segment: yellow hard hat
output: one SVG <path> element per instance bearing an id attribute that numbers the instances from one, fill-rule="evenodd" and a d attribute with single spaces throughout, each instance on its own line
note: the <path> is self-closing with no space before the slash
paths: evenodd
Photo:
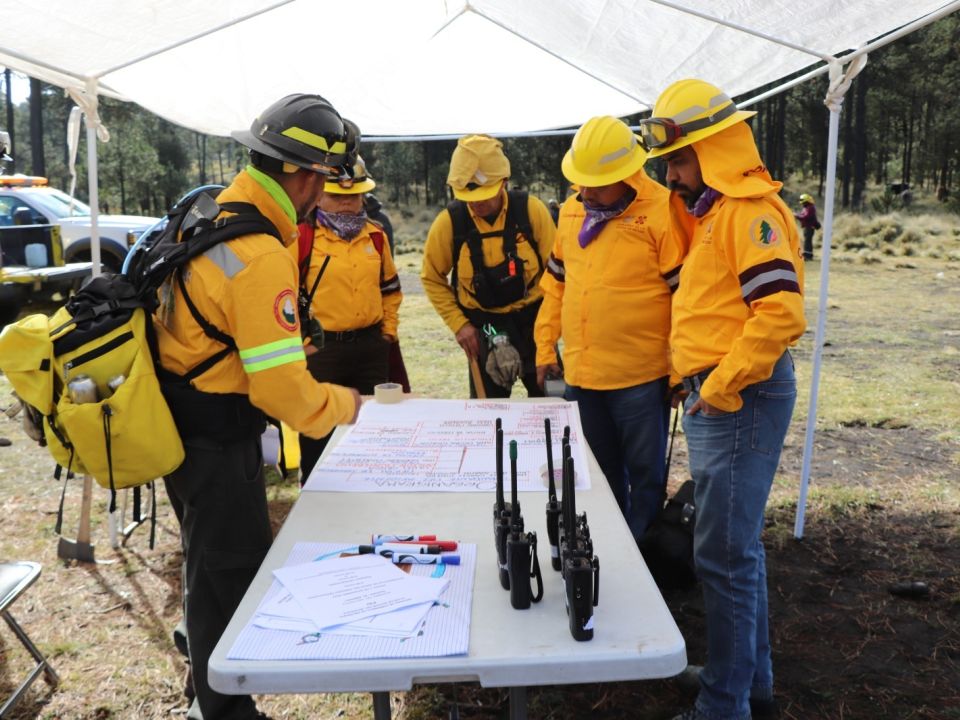
<path id="1" fill-rule="evenodd" d="M 754 116 L 756 111 L 739 111 L 735 104 L 722 90 L 707 82 L 695 79 L 686 79 L 675 82 L 662 92 L 655 104 L 651 118 L 641 121 L 641 139 L 653 158 L 667 154 L 711 136 L 736 123 Z"/>
<path id="2" fill-rule="evenodd" d="M 335 178 L 329 178 L 324 185 L 325 192 L 335 194 L 360 194 L 372 191 L 377 186 L 373 179 L 368 174 L 363 159 L 358 155 L 350 173 L 343 173 Z"/>
<path id="3" fill-rule="evenodd" d="M 572 141 L 571 146 L 563 158 L 561 167 L 564 175 L 570 182 L 586 187 L 601 187 L 621 181 L 637 172 L 643 165 L 647 157 L 637 138 L 624 122 L 611 116 L 599 116 L 590 119 L 579 128 Z"/>
<path id="4" fill-rule="evenodd" d="M 502 143 L 495 138 L 485 135 L 468 135 L 460 139 L 451 159 L 447 181 L 457 199 L 467 202 L 477 202 L 493 198 L 500 190 L 501 182 L 510 177 L 510 164 L 502 149 Z"/>
<path id="5" fill-rule="evenodd" d="M 799 196 L 799 200 L 803 203 L 813 203 L 814 201 L 813 197 L 806 193 L 804 193 Z"/>

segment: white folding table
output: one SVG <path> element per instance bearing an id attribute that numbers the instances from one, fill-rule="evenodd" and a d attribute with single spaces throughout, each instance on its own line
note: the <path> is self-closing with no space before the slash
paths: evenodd
<path id="1" fill-rule="evenodd" d="M 209 681 L 214 690 L 229 694 L 260 694 L 370 691 L 374 697 L 374 718 L 389 719 L 389 691 L 410 690 L 415 683 L 479 682 L 482 687 L 510 687 L 511 719 L 526 717 L 526 686 L 621 681 L 675 676 L 686 667 L 685 645 L 679 631 L 645 565 L 593 455 L 587 450 L 592 488 L 576 493 L 577 512 L 586 511 L 595 553 L 600 562 L 599 605 L 594 608 L 595 632 L 592 641 L 576 642 L 569 631 L 561 575 L 551 567 L 545 517 L 546 491 L 518 495 L 527 530 L 537 532 L 539 559 L 544 582 L 544 599 L 527 610 L 514 610 L 499 583 L 492 520 L 494 493 L 407 492 L 375 493 L 301 492 L 264 562 L 209 661 Z M 373 533 L 434 533 L 443 538 L 475 543 L 478 550 L 468 654 L 462 656 L 406 659 L 286 661 L 230 660 L 226 655 L 272 583 L 272 571 L 283 564 L 295 543 L 304 541 L 362 543 Z M 328 446 L 328 451 L 346 430 L 341 426 Z"/>

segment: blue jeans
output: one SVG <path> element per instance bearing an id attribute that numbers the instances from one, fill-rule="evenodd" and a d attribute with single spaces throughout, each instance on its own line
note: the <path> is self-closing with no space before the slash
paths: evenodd
<path id="1" fill-rule="evenodd" d="M 694 541 L 694 555 L 698 576 L 702 582 L 707 630 L 707 662 L 701 674 L 697 709 L 710 720 L 750 720 L 749 697 L 768 698 L 772 693 L 773 679 L 769 640 L 765 556 L 761 538 L 765 508 L 796 399 L 796 384 L 792 359 L 788 351 L 778 361 L 769 380 L 746 387 L 740 394 L 744 404 L 740 410 L 712 417 L 699 413 L 683 416 L 691 474 L 696 483 L 695 502 L 697 510 Z M 700 398 L 698 393 L 690 393 L 684 405 L 690 407 Z"/>
<path id="2" fill-rule="evenodd" d="M 585 437 L 607 480 L 635 539 L 640 539 L 663 505 L 665 485 L 665 457 L 670 408 L 665 396 L 667 379 L 662 378 L 651 382 L 616 390 L 594 390 L 568 385 L 565 394 L 566 401 L 577 401 Z"/>

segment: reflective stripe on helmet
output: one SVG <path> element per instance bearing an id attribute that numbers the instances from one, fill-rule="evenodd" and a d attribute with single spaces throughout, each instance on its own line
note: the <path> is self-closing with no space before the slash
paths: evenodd
<path id="1" fill-rule="evenodd" d="M 289 137 L 310 146 L 329 153 L 342 154 L 347 153 L 347 146 L 345 142 L 338 140 L 329 145 L 326 138 L 299 127 L 291 127 L 282 131 L 282 135 Z"/>

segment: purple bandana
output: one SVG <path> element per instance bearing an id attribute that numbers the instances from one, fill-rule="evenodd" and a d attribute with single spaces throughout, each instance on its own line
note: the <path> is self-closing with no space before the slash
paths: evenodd
<path id="1" fill-rule="evenodd" d="M 584 248 L 598 236 L 608 221 L 624 212 L 636 197 L 636 190 L 630 187 L 619 200 L 608 206 L 593 206 L 584 201 L 583 203 L 586 213 L 585 219 L 578 235 L 579 247 Z"/>
<path id="2" fill-rule="evenodd" d="M 366 212 L 362 210 L 359 214 L 343 213 L 328 213 L 318 209 L 317 212 L 317 220 L 321 225 L 330 229 L 339 237 L 344 240 L 350 241 L 356 237 L 362 230 L 368 219 Z"/>
<path id="3" fill-rule="evenodd" d="M 692 208 L 688 208 L 688 212 L 694 216 L 699 218 L 706 214 L 710 209 L 716 200 L 721 196 L 720 192 L 706 185 L 705 189 L 697 199 Z"/>

